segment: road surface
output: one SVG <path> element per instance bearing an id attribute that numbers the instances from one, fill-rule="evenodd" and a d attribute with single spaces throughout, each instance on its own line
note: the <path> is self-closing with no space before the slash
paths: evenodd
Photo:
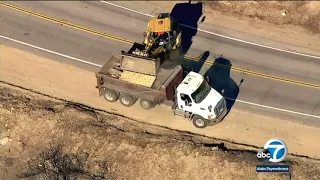
<path id="1" fill-rule="evenodd" d="M 222 54 L 225 59 L 222 63 L 230 61 L 236 71 L 222 68 L 211 68 L 210 62 L 197 69 L 204 75 L 209 68 L 209 77 L 218 89 L 225 89 L 227 97 L 238 100 L 232 108 L 236 108 L 261 114 L 265 114 L 274 117 L 282 117 L 296 121 L 303 121 L 311 125 L 319 125 L 320 107 L 320 89 L 315 87 L 320 85 L 320 60 L 267 49 L 237 42 L 214 36 L 199 31 L 192 40 L 192 44 L 187 54 L 194 57 L 199 57 L 206 52 L 210 52 L 207 62 L 214 61 L 213 57 Z M 22 8 L 74 24 L 80 25 L 72 28 L 50 21 L 45 17 L 34 16 L 8 7 L 0 6 L 0 35 L 8 37 L 44 48 L 101 65 L 103 65 L 111 55 L 130 48 L 129 44 L 99 36 L 89 31 L 83 31 L 83 27 L 87 29 L 106 33 L 133 41 L 142 42 L 142 32 L 146 29 L 148 17 L 116 8 L 100 2 L 42 2 L 38 1 L 30 2 L 6 2 Z M 38 53 L 56 60 L 77 66 L 95 72 L 100 68 L 72 61 L 20 45 L 0 38 L 0 43 L 10 45 Z M 237 68 L 248 69 L 255 72 L 272 75 L 271 79 L 249 73 L 245 74 L 237 71 Z M 309 115 L 299 115 L 293 112 L 305 113 Z M 199 66 L 190 61 L 188 65 Z M 285 108 L 288 112 L 278 111 Z M 277 80 L 281 78 L 286 80 Z"/>

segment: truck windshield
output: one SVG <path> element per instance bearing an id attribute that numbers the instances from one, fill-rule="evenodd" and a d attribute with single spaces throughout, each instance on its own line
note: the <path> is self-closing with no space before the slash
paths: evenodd
<path id="1" fill-rule="evenodd" d="M 204 80 L 201 85 L 200 85 L 196 91 L 191 94 L 192 97 L 195 102 L 196 103 L 200 103 L 209 93 L 211 89 L 211 88 L 207 82 L 207 81 Z"/>

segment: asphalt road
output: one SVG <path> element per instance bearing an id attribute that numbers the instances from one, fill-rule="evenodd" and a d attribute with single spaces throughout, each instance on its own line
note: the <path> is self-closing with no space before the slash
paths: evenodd
<path id="1" fill-rule="evenodd" d="M 110 56 L 124 50 L 128 50 L 131 45 L 101 37 L 90 33 L 67 27 L 21 12 L 0 6 L 0 35 L 9 37 L 61 53 L 88 61 L 103 65 Z M 208 50 L 210 55 L 207 60 L 213 62 L 213 56 L 222 54 L 225 59 L 219 62 L 226 63 L 231 62 L 233 67 L 249 69 L 256 72 L 265 73 L 273 76 L 320 85 L 320 60 L 270 50 L 212 36 L 198 31 L 187 54 L 198 57 Z M 227 97 L 244 101 L 287 110 L 320 116 L 320 89 L 308 87 L 253 75 L 232 71 L 223 68 L 211 67 L 207 63 L 197 69 L 203 74 L 209 69 L 208 73 L 216 89 L 225 89 Z M 38 1 L 30 2 L 22 2 L 16 1 L 11 3 L 20 7 L 73 23 L 88 28 L 107 33 L 141 43 L 143 38 L 142 33 L 146 28 L 148 17 L 126 11 L 98 2 L 42 2 Z M 296 121 L 303 121 L 311 125 L 320 125 L 320 119 L 287 113 L 254 106 L 244 103 L 238 102 L 232 107 L 261 114 L 265 114 L 275 117 L 282 117 Z M 99 68 L 78 63 L 24 47 L 11 42 L 4 42 L 10 45 L 39 53 L 45 56 L 90 70 L 94 72 Z M 199 67 L 194 62 L 190 61 L 187 67 Z M 3 39 L 0 39 L 0 43 L 4 43 Z M 238 87 L 243 78 L 243 83 Z"/>

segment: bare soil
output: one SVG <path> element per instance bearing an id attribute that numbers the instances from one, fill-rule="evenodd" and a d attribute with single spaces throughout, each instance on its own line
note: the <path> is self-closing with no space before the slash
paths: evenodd
<path id="1" fill-rule="evenodd" d="M 287 25 L 285 24 L 297 25 L 307 29 L 315 33 L 320 33 L 320 24 L 319 20 L 320 16 L 320 2 L 314 1 L 216 1 L 208 2 L 208 1 L 204 3 L 209 6 L 212 10 L 221 12 L 227 15 L 247 17 L 253 18 L 257 18 L 261 20 L 265 20 L 276 25 Z"/>
<path id="2" fill-rule="evenodd" d="M 1 139 L 0 173 L 1 179 L 7 180 L 16 179 L 46 179 L 50 180 L 61 179 L 162 179 L 192 179 L 196 180 L 215 179 L 289 179 L 291 174 L 277 173 L 255 173 L 255 165 L 259 164 L 255 156 L 255 152 L 232 149 L 228 149 L 217 140 L 146 124 L 126 118 L 96 110 L 92 108 L 66 101 L 61 101 L 7 85 L 0 84 L 0 123 Z M 291 179 L 320 179 L 320 163 L 293 157 L 284 164 L 290 164 L 292 168 Z"/>

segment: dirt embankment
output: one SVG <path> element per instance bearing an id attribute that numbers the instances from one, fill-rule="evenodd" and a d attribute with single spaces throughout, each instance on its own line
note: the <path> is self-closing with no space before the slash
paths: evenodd
<path id="1" fill-rule="evenodd" d="M 282 179 L 289 176 L 288 174 L 276 173 L 255 173 L 255 166 L 258 162 L 253 152 L 227 149 L 213 139 L 209 139 L 198 136 L 149 125 L 114 115 L 100 112 L 68 102 L 63 102 L 5 85 L 0 85 L 0 122 L 1 138 L 0 175 L 4 180 L 21 178 L 26 179 L 52 179 L 76 177 L 82 177 L 82 179 L 200 179 Z M 313 162 L 301 161 L 293 157 L 286 163 L 292 165 L 292 179 L 315 179 L 320 178 L 320 165 Z"/>
<path id="2" fill-rule="evenodd" d="M 274 24 L 279 25 L 289 24 L 294 25 L 298 25 L 310 30 L 315 33 L 320 33 L 320 21 L 319 23 L 320 15 L 320 2 L 316 1 L 238 1 L 240 2 L 232 1 L 214 1 L 210 2 L 206 1 L 205 4 L 212 9 L 223 13 L 229 15 L 256 18 L 267 21 Z"/>

